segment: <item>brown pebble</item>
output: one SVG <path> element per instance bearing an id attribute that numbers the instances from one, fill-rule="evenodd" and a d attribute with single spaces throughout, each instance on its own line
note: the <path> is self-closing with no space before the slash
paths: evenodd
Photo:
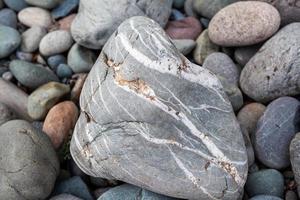
<path id="1" fill-rule="evenodd" d="M 74 127 L 78 118 L 78 112 L 79 112 L 77 107 L 73 102 L 69 101 L 64 101 L 54 106 L 48 113 L 43 126 L 43 130 L 50 138 L 56 150 L 57 149 L 58 149 L 68 137 L 71 134 Z"/>
<path id="2" fill-rule="evenodd" d="M 80 73 L 82 74 L 77 74 L 73 75 L 73 77 L 72 78 L 76 80 L 75 84 L 71 92 L 71 99 L 74 103 L 78 103 L 79 101 L 79 99 L 81 92 L 82 89 L 85 81 L 87 77 L 87 74 L 85 73 Z"/>
<path id="3" fill-rule="evenodd" d="M 77 14 L 72 14 L 70 15 L 65 17 L 58 21 L 58 25 L 60 30 L 63 30 L 70 31 L 71 27 L 71 25 Z"/>
<path id="4" fill-rule="evenodd" d="M 166 33 L 173 39 L 190 39 L 194 40 L 199 36 L 202 31 L 202 25 L 198 22 L 200 21 L 193 17 L 188 17 L 186 18 L 181 20 L 175 21 L 169 21 L 166 27 Z"/>

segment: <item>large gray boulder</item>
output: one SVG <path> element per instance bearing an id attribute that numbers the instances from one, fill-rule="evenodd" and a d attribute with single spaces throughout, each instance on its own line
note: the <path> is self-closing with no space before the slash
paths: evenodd
<path id="1" fill-rule="evenodd" d="M 81 45 L 91 49 L 98 49 L 102 48 L 108 39 L 111 35 L 118 27 L 122 22 L 129 18 L 133 16 L 146 16 L 153 19 L 157 22 L 164 27 L 166 24 L 171 13 L 171 11 L 173 0 L 126 0 L 112 0 L 108 1 L 96 0 L 81 0 L 80 2 L 78 15 L 73 22 L 71 28 L 72 35 L 76 42 Z"/>
<path id="2" fill-rule="evenodd" d="M 108 179 L 117 179 L 166 196 L 188 199 L 214 199 L 218 198 L 234 200 L 238 198 L 245 182 L 247 174 L 247 155 L 240 128 L 235 117 L 229 101 L 217 77 L 209 71 L 188 61 L 176 48 L 160 26 L 152 20 L 144 17 L 133 17 L 123 23 L 111 37 L 103 49 L 97 62 L 92 69 L 85 83 L 81 96 L 80 102 L 82 113 L 77 123 L 71 143 L 71 153 L 78 166 L 87 174 Z"/>

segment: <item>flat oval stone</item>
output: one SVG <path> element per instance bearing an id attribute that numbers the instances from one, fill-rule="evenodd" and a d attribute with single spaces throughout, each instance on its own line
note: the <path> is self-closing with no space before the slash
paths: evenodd
<path id="1" fill-rule="evenodd" d="M 140 198 L 141 199 L 161 200 L 175 200 L 177 199 L 173 198 L 154 193 L 150 191 L 140 188 L 136 186 L 127 184 L 123 184 L 123 185 L 115 187 L 109 190 L 99 197 L 97 200 L 110 200 L 114 199 L 131 200 Z"/>
<path id="2" fill-rule="evenodd" d="M 16 118 L 16 116 L 12 110 L 6 105 L 4 103 L 0 102 L 0 126 L 5 123 Z"/>
<path id="3" fill-rule="evenodd" d="M 165 26 L 171 13 L 171 9 L 173 0 L 138 0 L 140 1 L 132 0 L 122 0 L 122 3 L 118 0 L 103 1 L 95 0 L 81 0 L 80 2 L 78 15 L 75 19 L 72 24 L 71 30 L 73 38 L 78 44 L 91 49 L 101 49 L 112 34 L 124 20 L 134 16 L 146 16 L 156 21 L 163 27 Z"/>
<path id="4" fill-rule="evenodd" d="M 58 30 L 49 33 L 43 37 L 39 45 L 39 49 L 42 55 L 47 56 L 51 56 L 53 55 L 62 53 L 66 51 L 72 46 L 73 42 L 72 36 L 71 36 L 70 32 L 62 30 Z"/>
<path id="5" fill-rule="evenodd" d="M 9 68 L 11 72 L 12 72 L 14 76 L 20 83 L 29 88 L 34 89 L 42 85 L 52 81 L 57 82 L 59 82 L 59 80 L 55 74 L 51 71 L 42 66 L 34 64 L 29 62 L 18 60 L 13 60 L 10 64 Z"/>
<path id="6" fill-rule="evenodd" d="M 278 169 L 282 169 L 287 167 L 290 165 L 289 150 L 289 145 L 294 136 L 300 129 L 300 103 L 297 99 L 290 97 L 282 97 L 275 100 L 267 106 L 267 108 L 263 115 L 259 120 L 257 124 L 257 129 L 254 135 L 254 146 L 256 153 L 257 158 L 265 165 L 271 168 Z"/>
<path id="7" fill-rule="evenodd" d="M 51 9 L 55 7 L 59 4 L 60 0 L 25 0 L 27 4 L 34 6 L 39 7 L 46 9 Z"/>
<path id="8" fill-rule="evenodd" d="M 265 170 L 261 170 L 257 172 L 250 174 L 247 180 L 245 187 L 247 194 L 251 197 L 259 195 L 270 195 L 272 196 L 283 197 L 284 191 L 284 180 L 283 176 L 279 171 L 272 169 L 267 169 Z"/>
<path id="9" fill-rule="evenodd" d="M 267 102 L 282 96 L 292 96 L 300 94 L 300 69 L 298 63 L 300 63 L 299 51 L 300 45 L 300 37 L 297 36 L 300 30 L 300 23 L 294 23 L 284 27 L 274 36 L 264 44 L 261 48 L 247 64 L 242 71 L 240 79 L 240 84 L 243 92 L 253 99 L 260 102 Z"/>
<path id="10" fill-rule="evenodd" d="M 222 46 L 245 46 L 259 43 L 267 39 L 275 33 L 278 29 L 280 25 L 280 16 L 278 12 L 274 7 L 269 4 L 263 2 L 249 1 L 245 1 L 243 2 L 238 2 L 230 5 L 226 7 L 221 10 L 214 16 L 210 22 L 208 30 L 210 39 L 215 43 Z"/>
<path id="11" fill-rule="evenodd" d="M 16 11 L 20 11 L 28 6 L 26 2 L 24 1 L 26 0 L 4 0 L 6 6 Z"/>
<path id="12" fill-rule="evenodd" d="M 12 28 L 16 29 L 17 25 L 17 16 L 16 14 L 13 10 L 6 8 L 0 10 L 0 24 L 6 26 L 8 26 Z"/>
<path id="13" fill-rule="evenodd" d="M 284 199 L 275 196 L 265 195 L 260 195 L 253 197 L 248 200 L 282 200 Z"/>
<path id="14" fill-rule="evenodd" d="M 22 37 L 21 47 L 20 47 L 23 52 L 27 52 L 29 53 L 33 52 L 37 50 L 39 46 L 39 44 L 42 38 L 47 34 L 47 30 L 43 27 L 37 26 L 33 26 L 35 27 L 30 28 L 24 32 L 23 32 L 21 37 Z"/>
<path id="15" fill-rule="evenodd" d="M 293 171 L 294 172 L 295 180 L 298 184 L 297 188 L 298 192 L 299 195 L 300 191 L 300 185 L 299 187 L 300 179 L 300 153 L 299 155 L 300 149 L 300 133 L 297 133 L 293 139 L 290 144 L 289 150 L 290 154 L 290 158 Z"/>
<path id="16" fill-rule="evenodd" d="M 97 58 L 97 57 L 94 52 L 90 50 L 75 43 L 70 50 L 68 54 L 68 64 L 71 68 L 73 72 L 77 73 L 81 73 L 88 72 L 90 71 L 93 65 Z"/>
<path id="17" fill-rule="evenodd" d="M 54 187 L 55 181 L 59 173 L 59 162 L 55 151 L 48 137 L 43 133 L 34 128 L 30 123 L 22 120 L 12 120 L 0 126 L 0 161 L 1 169 L 0 173 L 1 177 L 0 188 L 0 199 L 16 199 L 20 200 L 31 199 L 46 199 L 50 194 Z"/>
<path id="18" fill-rule="evenodd" d="M 70 148 L 72 156 L 77 164 L 86 174 L 97 177 L 120 180 L 166 196 L 188 199 L 206 199 L 211 200 L 216 198 L 235 199 L 239 197 L 247 176 L 247 155 L 241 131 L 230 104 L 220 82 L 216 76 L 207 70 L 192 63 L 179 52 L 159 24 L 148 18 L 142 17 L 134 17 L 125 21 L 110 38 L 104 47 L 100 56 L 89 74 L 82 91 L 80 100 L 81 114 L 74 130 Z"/>
<path id="19" fill-rule="evenodd" d="M 17 49 L 21 42 L 21 37 L 17 30 L 7 26 L 0 25 L 0 59 L 8 56 Z"/>
<path id="20" fill-rule="evenodd" d="M 29 7 L 22 10 L 18 13 L 18 18 L 21 23 L 29 27 L 38 26 L 45 27 L 45 28 L 49 27 L 52 23 L 52 18 L 49 11 L 46 10 L 41 8 L 35 7 Z"/>

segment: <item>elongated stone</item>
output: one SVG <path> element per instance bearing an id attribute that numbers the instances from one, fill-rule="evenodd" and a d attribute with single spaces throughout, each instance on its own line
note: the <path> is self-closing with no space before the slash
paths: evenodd
<path id="1" fill-rule="evenodd" d="M 92 69 L 86 81 L 81 94 L 80 105 L 82 111 L 74 131 L 70 149 L 73 157 L 78 166 L 88 175 L 110 179 L 115 179 L 139 186 L 154 192 L 168 196 L 187 199 L 238 199 L 244 185 L 247 174 L 247 155 L 241 131 L 229 102 L 218 78 L 206 69 L 192 63 L 179 52 L 159 25 L 154 21 L 144 17 L 133 17 L 123 23 L 111 37 L 104 47 L 97 62 Z"/>

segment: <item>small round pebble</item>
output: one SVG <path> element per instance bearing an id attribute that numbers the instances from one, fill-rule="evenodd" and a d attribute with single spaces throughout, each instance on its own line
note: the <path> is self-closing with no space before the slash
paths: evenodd
<path id="1" fill-rule="evenodd" d="M 62 53 L 66 51 L 72 46 L 73 42 L 72 36 L 71 36 L 70 32 L 62 30 L 58 30 L 49 33 L 43 37 L 40 43 L 39 48 L 41 54 L 45 56 L 50 56 Z"/>
<path id="2" fill-rule="evenodd" d="M 47 62 L 50 67 L 53 71 L 56 71 L 58 66 L 61 64 L 66 64 L 67 62 L 67 60 L 65 56 L 60 54 L 58 55 L 50 56 L 47 60 Z"/>
<path id="3" fill-rule="evenodd" d="M 0 59 L 8 56 L 17 49 L 21 42 L 21 37 L 17 30 L 7 26 L 0 25 Z"/>
<path id="4" fill-rule="evenodd" d="M 20 11 L 28 6 L 26 2 L 24 1 L 26 0 L 4 0 L 5 4 L 10 8 L 16 11 Z"/>
<path id="5" fill-rule="evenodd" d="M 60 0 L 25 0 L 26 2 L 27 3 L 33 6 L 34 6 L 47 9 L 51 9 L 55 7 L 59 4 Z"/>
<path id="6" fill-rule="evenodd" d="M 61 19 L 57 22 L 59 26 L 59 29 L 62 30 L 70 31 L 71 30 L 71 26 L 73 21 L 77 15 L 78 14 L 72 14 L 70 15 L 65 17 Z"/>
<path id="7" fill-rule="evenodd" d="M 50 12 L 44 9 L 36 7 L 29 7 L 22 10 L 18 13 L 18 18 L 21 23 L 29 27 L 38 26 L 45 27 L 45 28 L 49 27 L 52 23 L 52 18 Z"/>
<path id="8" fill-rule="evenodd" d="M 210 39 L 215 43 L 222 46 L 243 46 L 256 44 L 260 42 L 264 41 L 274 34 L 278 29 L 280 25 L 280 17 L 279 13 L 276 8 L 269 4 L 264 2 L 250 1 L 242 1 L 240 2 L 234 3 L 226 7 L 221 10 L 214 16 L 210 22 L 208 30 Z"/>
<path id="9" fill-rule="evenodd" d="M 16 13 L 13 10 L 6 8 L 0 10 L 0 24 L 3 25 L 8 26 L 14 28 L 18 27 L 17 26 L 17 17 Z"/>
<path id="10" fill-rule="evenodd" d="M 33 52 L 37 50 L 39 46 L 39 44 L 42 38 L 47 34 L 47 30 L 43 27 L 38 26 L 34 26 L 31 28 L 22 33 L 22 40 L 21 47 L 20 47 L 23 52 Z"/>
<path id="11" fill-rule="evenodd" d="M 11 81 L 13 78 L 13 76 L 11 72 L 8 71 L 2 74 L 2 78 L 7 81 Z"/>
<path id="12" fill-rule="evenodd" d="M 279 197 L 283 197 L 284 189 L 284 180 L 283 176 L 279 171 L 272 169 L 264 169 L 266 170 L 261 170 L 257 172 L 253 173 L 249 175 L 245 186 L 245 189 L 248 195 L 251 197 L 259 195 L 270 195 Z"/>
<path id="13" fill-rule="evenodd" d="M 17 51 L 16 54 L 16 58 L 22 60 L 30 62 L 33 60 L 34 55 L 32 53 L 28 53 L 20 51 Z"/>
<path id="14" fill-rule="evenodd" d="M 59 78 L 71 78 L 73 73 L 72 69 L 69 66 L 65 64 L 60 64 L 57 68 L 56 73 Z"/>
<path id="15" fill-rule="evenodd" d="M 286 192 L 285 196 L 285 200 L 298 200 L 297 194 L 293 191 L 290 190 Z"/>
<path id="16" fill-rule="evenodd" d="M 71 133 L 77 121 L 79 112 L 77 107 L 73 102 L 69 101 L 64 101 L 54 106 L 49 112 L 45 120 L 43 128 L 43 131 L 48 135 L 52 142 L 55 148 L 58 149 Z"/>

